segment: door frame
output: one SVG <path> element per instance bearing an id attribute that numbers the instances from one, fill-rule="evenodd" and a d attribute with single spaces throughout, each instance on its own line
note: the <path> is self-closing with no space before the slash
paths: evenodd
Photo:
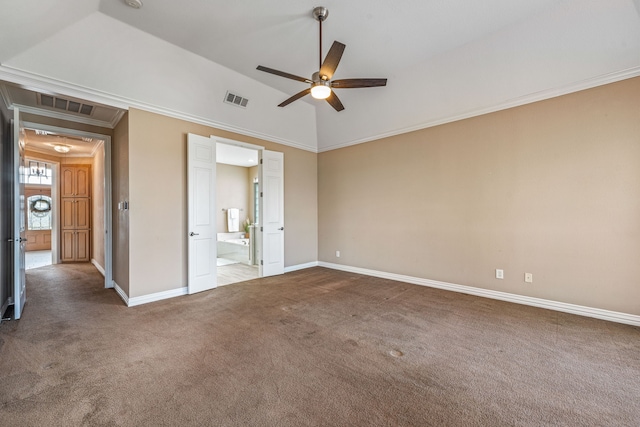
<path id="1" fill-rule="evenodd" d="M 35 122 L 24 122 L 24 127 L 30 129 L 37 129 L 54 133 L 63 134 L 79 137 L 94 138 L 103 140 L 104 158 L 103 168 L 104 172 L 104 223 L 105 233 L 104 246 L 105 260 L 104 271 L 100 271 L 104 275 L 105 283 L 105 288 L 114 288 L 113 275 L 113 253 L 112 232 L 113 228 L 112 215 L 112 197 L 111 150 L 112 147 L 111 136 L 102 134 L 61 127 L 46 125 Z M 60 163 L 57 163 L 52 184 L 57 186 L 59 182 Z M 51 260 L 54 263 L 60 263 L 60 256 L 58 248 L 56 246 L 56 258 Z M 60 238 L 60 230 L 57 226 L 56 244 L 59 246 Z M 59 217 L 59 209 L 53 212 L 58 214 L 54 221 L 57 221 Z M 59 205 L 59 199 L 54 205 Z M 94 266 L 98 267 L 95 263 Z"/>

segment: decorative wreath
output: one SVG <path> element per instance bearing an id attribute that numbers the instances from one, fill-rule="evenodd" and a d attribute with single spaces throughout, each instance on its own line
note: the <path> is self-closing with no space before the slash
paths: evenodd
<path id="1" fill-rule="evenodd" d="M 42 198 L 38 199 L 30 201 L 30 210 L 34 215 L 42 217 L 46 216 L 51 210 L 51 203 L 49 200 Z"/>

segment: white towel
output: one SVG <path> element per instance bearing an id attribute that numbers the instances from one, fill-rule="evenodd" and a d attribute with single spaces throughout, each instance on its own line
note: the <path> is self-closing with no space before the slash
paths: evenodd
<path id="1" fill-rule="evenodd" d="M 227 218 L 228 232 L 239 232 L 239 209 L 237 208 L 229 208 L 227 211 Z"/>

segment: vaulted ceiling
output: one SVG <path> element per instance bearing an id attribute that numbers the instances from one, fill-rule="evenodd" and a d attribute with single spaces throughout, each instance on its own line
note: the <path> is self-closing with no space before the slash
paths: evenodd
<path id="1" fill-rule="evenodd" d="M 306 87 L 303 83 L 257 71 L 258 64 L 308 78 L 318 69 L 318 25 L 310 13 L 317 3 L 306 0 L 277 0 L 257 2 L 143 0 L 145 6 L 134 10 L 122 0 L 22 0 L 0 9 L 0 79 L 31 90 L 82 98 L 120 108 L 139 107 L 311 150 L 328 150 L 518 105 L 640 75 L 640 0 L 486 0 L 324 1 L 330 15 L 323 25 L 323 57 L 335 39 L 347 46 L 334 78 L 387 77 L 388 85 L 382 88 L 336 90 L 346 109 L 338 113 L 325 102 L 306 98 L 281 109 L 276 105 Z M 228 90 L 250 100 L 245 108 L 222 103 Z"/>

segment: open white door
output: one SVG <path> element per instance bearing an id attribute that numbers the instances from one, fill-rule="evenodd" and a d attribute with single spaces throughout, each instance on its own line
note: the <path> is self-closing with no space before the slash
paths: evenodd
<path id="1" fill-rule="evenodd" d="M 217 287 L 217 259 L 216 236 L 215 188 L 216 172 L 216 144 L 214 139 L 188 133 L 188 208 L 188 293 L 192 294 Z"/>
<path id="2" fill-rule="evenodd" d="M 25 166 L 24 150 L 25 144 L 24 137 L 25 131 L 20 119 L 20 113 L 18 108 L 14 108 L 14 116 L 13 131 L 14 135 L 13 148 L 13 178 L 14 182 L 13 197 L 13 204 L 14 208 L 13 217 L 13 233 L 14 255 L 13 277 L 14 293 L 13 291 L 14 314 L 14 319 L 20 319 L 23 311 L 26 300 L 25 246 L 26 244 L 25 231 L 26 227 L 25 204 L 25 188 L 23 171 Z"/>
<path id="3" fill-rule="evenodd" d="M 260 226 L 262 231 L 261 248 L 260 277 L 266 277 L 285 273 L 284 272 L 284 153 L 262 150 L 261 155 L 259 173 L 259 184 L 262 204 L 261 209 L 262 217 Z"/>

